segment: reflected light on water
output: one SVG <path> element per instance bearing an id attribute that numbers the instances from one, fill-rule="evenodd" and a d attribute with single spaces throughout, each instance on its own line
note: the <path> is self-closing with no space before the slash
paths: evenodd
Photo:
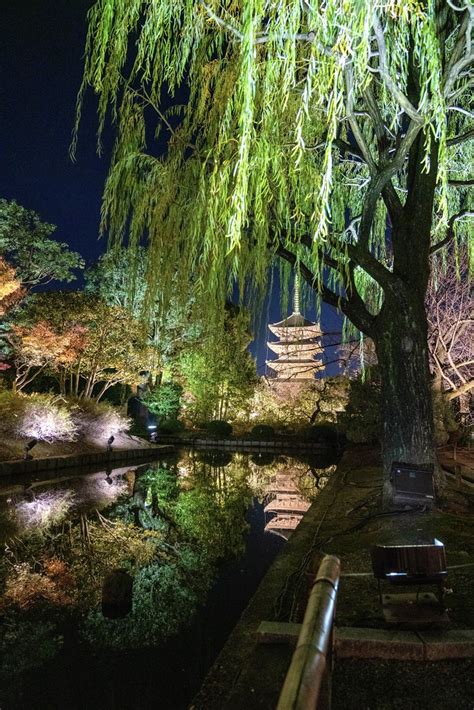
<path id="1" fill-rule="evenodd" d="M 14 503 L 14 509 L 19 526 L 27 529 L 39 527 L 46 527 L 62 520 L 73 506 L 75 496 L 73 491 L 68 490 L 64 491 L 49 491 L 41 493 L 36 496 L 31 500 L 22 500 Z"/>

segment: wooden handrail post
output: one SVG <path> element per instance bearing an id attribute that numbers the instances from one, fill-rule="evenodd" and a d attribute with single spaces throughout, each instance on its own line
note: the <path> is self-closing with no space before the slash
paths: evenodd
<path id="1" fill-rule="evenodd" d="M 277 710 L 311 710 L 317 708 L 321 710 L 330 708 L 330 678 L 332 658 L 333 626 L 340 571 L 340 560 L 334 556 L 328 555 L 323 558 L 314 581 L 310 594 L 297 644 L 279 699 Z"/>

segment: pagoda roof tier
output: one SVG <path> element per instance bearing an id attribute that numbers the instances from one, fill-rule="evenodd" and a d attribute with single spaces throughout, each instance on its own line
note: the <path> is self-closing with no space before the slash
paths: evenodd
<path id="1" fill-rule="evenodd" d="M 322 362 L 319 360 L 311 358 L 310 360 L 309 358 L 301 359 L 280 357 L 274 360 L 269 360 L 265 363 L 269 366 L 278 371 L 284 369 L 294 369 L 302 366 L 306 368 L 316 368 L 322 366 Z"/>
<path id="2" fill-rule="evenodd" d="M 306 512 L 309 508 L 311 504 L 300 497 L 296 496 L 277 496 L 277 498 L 269 502 L 264 508 L 264 512 L 288 513 L 295 512 Z"/>
<path id="3" fill-rule="evenodd" d="M 315 323 L 304 318 L 302 314 L 298 312 L 294 312 L 289 316 L 281 321 L 269 326 L 269 327 L 292 328 L 300 328 L 306 326 L 314 326 Z"/>
<path id="4" fill-rule="evenodd" d="M 282 340 L 295 341 L 302 341 L 309 340 L 321 337 L 322 334 L 319 325 L 309 323 L 308 325 L 300 326 L 291 326 L 276 324 L 269 324 L 268 328 L 271 332 Z"/>
<path id="5" fill-rule="evenodd" d="M 277 361 L 267 361 L 267 366 L 268 366 L 278 373 L 275 378 L 281 381 L 286 380 L 291 381 L 303 379 L 314 379 L 314 374 L 319 370 L 323 369 L 323 365 L 314 361 L 310 361 L 309 363 L 300 362 L 296 363 L 280 363 Z"/>
<path id="6" fill-rule="evenodd" d="M 299 493 L 299 490 L 295 480 L 295 475 L 290 473 L 283 473 L 279 472 L 281 473 L 276 473 L 268 484 L 266 488 L 267 492 L 282 493 Z"/>
<path id="7" fill-rule="evenodd" d="M 295 341 L 297 342 L 272 342 L 268 341 L 267 345 L 272 351 L 279 355 L 285 355 L 292 354 L 299 355 L 300 353 L 304 355 L 321 353 L 323 349 L 319 343 Z"/>
<path id="8" fill-rule="evenodd" d="M 284 515 L 278 514 L 270 520 L 265 526 L 265 530 L 295 530 L 298 525 L 301 521 L 304 515 Z"/>
<path id="9" fill-rule="evenodd" d="M 317 368 L 322 366 L 322 363 L 316 360 L 312 359 L 304 359 L 292 360 L 288 359 L 278 358 L 279 359 L 265 361 L 267 365 L 272 368 L 276 371 L 295 369 L 302 368 L 315 370 Z"/>

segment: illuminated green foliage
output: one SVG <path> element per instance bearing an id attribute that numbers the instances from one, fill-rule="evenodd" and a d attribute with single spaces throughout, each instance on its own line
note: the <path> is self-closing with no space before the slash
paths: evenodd
<path id="1" fill-rule="evenodd" d="M 100 299 L 111 306 L 129 310 L 135 321 L 143 321 L 149 344 L 156 350 L 156 364 L 164 369 L 174 362 L 183 350 L 194 346 L 200 341 L 205 327 L 201 317 L 201 309 L 196 306 L 192 291 L 192 282 L 187 278 L 184 288 L 178 287 L 176 276 L 174 281 L 175 286 L 171 295 L 161 292 L 155 295 L 157 299 L 154 306 L 147 305 L 146 273 L 148 258 L 148 251 L 140 246 L 137 251 L 122 248 L 102 255 L 96 264 L 85 271 L 85 293 L 98 295 Z"/>
<path id="2" fill-rule="evenodd" d="M 103 200 L 103 224 L 115 245 L 128 239 L 135 252 L 143 237 L 148 239 L 150 257 L 147 264 L 148 302 L 154 304 L 157 291 L 172 293 L 176 264 L 183 279 L 192 274 L 207 317 L 221 313 L 226 296 L 239 284 L 240 294 L 258 304 L 255 296 L 263 293 L 274 257 L 285 261 L 283 285 L 295 265 L 307 286 L 346 316 L 346 329 L 355 328 L 374 340 L 380 368 L 386 501 L 391 493 L 390 468 L 393 461 L 435 462 L 424 303 L 432 259 L 442 258 L 446 245 L 467 242 L 472 266 L 473 140 L 472 86 L 474 81 L 473 0 L 276 0 L 128 0 L 99 0 L 90 11 L 84 77 L 78 104 L 78 121 L 84 92 L 90 86 L 99 96 L 99 138 L 109 114 L 117 124 L 117 138 Z M 164 140 L 157 149 L 153 141 L 153 128 Z"/>
<path id="3" fill-rule="evenodd" d="M 186 350 L 180 357 L 176 367 L 182 378 L 187 395 L 186 400 L 186 415 L 194 422 L 203 422 L 215 419 L 219 420 L 233 418 L 246 406 L 252 394 L 256 379 L 255 363 L 247 349 L 250 340 L 248 316 L 244 312 L 240 312 L 228 307 L 225 313 L 222 328 L 209 329 L 203 341 L 194 348 Z"/>
<path id="4" fill-rule="evenodd" d="M 246 283 L 262 290 L 274 256 L 304 262 L 303 276 L 331 304 L 338 305 L 356 326 L 367 333 L 381 305 L 393 259 L 386 239 L 387 213 L 404 202 L 411 187 L 406 158 L 421 136 L 418 171 L 438 171 L 431 235 L 434 243 L 455 232 L 458 240 L 468 240 L 472 200 L 462 181 L 472 181 L 472 127 L 470 108 L 472 4 L 389 0 L 267 1 L 165 0 L 158 2 L 99 0 L 90 12 L 83 86 L 79 96 L 78 120 L 84 90 L 90 85 L 99 95 L 99 139 L 110 108 L 117 123 L 117 140 L 104 196 L 103 224 L 117 245 L 126 235 L 135 251 L 146 233 L 151 253 L 146 268 L 150 304 L 158 288 L 171 293 L 176 266 L 183 276 L 197 272 L 200 286 L 207 293 L 206 311 L 222 304 L 235 276 L 243 289 Z M 168 143 L 164 156 L 156 157 L 149 128 Z M 184 106 L 183 87 L 188 88 Z M 422 218 L 431 222 L 431 212 Z"/>
<path id="5" fill-rule="evenodd" d="M 142 399 L 150 411 L 165 420 L 176 420 L 181 410 L 183 388 L 179 383 L 168 381 L 158 385 L 146 394 Z"/>
<path id="6" fill-rule="evenodd" d="M 28 289 L 39 284 L 43 285 L 54 280 L 70 282 L 76 278 L 74 270 L 84 268 L 84 262 L 78 253 L 70 250 L 67 244 L 50 239 L 56 228 L 55 226 L 41 221 L 40 217 L 32 210 L 28 210 L 13 201 L 9 202 L 4 199 L 0 199 L 0 254 L 6 257 L 7 261 L 16 268 L 16 276 L 24 287 Z"/>

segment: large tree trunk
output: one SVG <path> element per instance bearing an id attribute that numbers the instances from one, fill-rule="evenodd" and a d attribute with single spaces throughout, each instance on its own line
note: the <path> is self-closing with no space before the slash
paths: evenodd
<path id="1" fill-rule="evenodd" d="M 388 505 L 392 504 L 393 494 L 390 478 L 392 463 L 397 462 L 421 465 L 436 465 L 430 370 L 428 361 L 427 330 L 423 293 L 407 286 L 400 289 L 398 298 L 387 296 L 378 319 L 374 338 L 382 381 L 383 453 L 384 479 L 384 502 Z"/>
<path id="2" fill-rule="evenodd" d="M 402 209 L 392 210 L 391 239 L 393 254 L 393 275 L 395 279 L 384 291 L 384 303 L 377 318 L 373 334 L 382 380 L 384 495 L 384 503 L 390 507 L 393 499 L 393 490 L 390 479 L 392 463 L 397 462 L 435 467 L 435 486 L 441 485 L 440 472 L 436 465 L 436 451 L 427 337 L 428 329 L 425 306 L 425 299 L 430 273 L 431 226 L 438 165 L 438 145 L 432 142 L 430 158 L 430 170 L 426 172 L 423 165 L 425 133 L 420 131 L 410 150 L 407 168 L 407 197 Z M 416 93 L 412 97 L 417 103 L 419 93 L 414 73 Z"/>

